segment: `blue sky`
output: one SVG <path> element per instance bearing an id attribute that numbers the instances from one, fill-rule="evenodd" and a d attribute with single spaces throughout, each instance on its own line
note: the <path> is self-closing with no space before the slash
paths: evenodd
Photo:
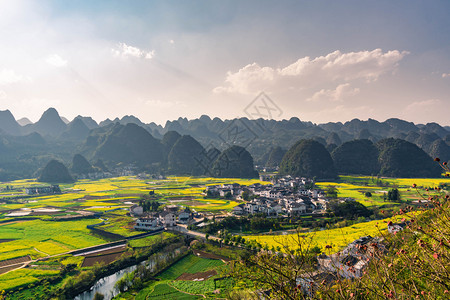
<path id="1" fill-rule="evenodd" d="M 180 117 L 196 118 L 203 114 L 225 118 L 245 116 L 244 109 L 262 90 L 284 111 L 280 118 L 296 117 L 318 123 L 373 118 L 382 121 L 393 116 L 418 123 L 437 122 L 450 126 L 450 1 L 60 1 L 45 1 L 13 0 L 0 2 L 0 109 L 10 109 L 17 118 L 28 117 L 35 122 L 45 109 L 51 106 L 70 119 L 78 115 L 89 115 L 98 120 L 132 114 L 144 121 L 160 123 Z"/>

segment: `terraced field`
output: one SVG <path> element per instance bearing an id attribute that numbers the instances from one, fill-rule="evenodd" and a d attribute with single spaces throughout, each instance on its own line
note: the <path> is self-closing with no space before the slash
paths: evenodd
<path id="1" fill-rule="evenodd" d="M 214 299 L 225 297 L 226 293 L 231 290 L 233 284 L 232 279 L 222 279 L 216 280 L 219 276 L 221 268 L 225 267 L 224 263 L 220 260 L 203 258 L 190 254 L 173 265 L 157 277 L 159 280 L 139 292 L 135 299 L 199 299 L 204 297 Z"/>

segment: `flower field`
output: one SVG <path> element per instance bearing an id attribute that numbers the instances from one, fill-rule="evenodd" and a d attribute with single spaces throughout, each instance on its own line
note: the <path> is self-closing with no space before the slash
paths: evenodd
<path id="1" fill-rule="evenodd" d="M 338 196 L 345 198 L 349 197 L 355 199 L 366 206 L 382 206 L 388 204 L 398 204 L 395 202 L 386 201 L 383 199 L 384 193 L 388 193 L 388 190 L 394 187 L 398 188 L 403 198 L 409 200 L 418 200 L 420 197 L 415 190 L 411 188 L 414 183 L 419 188 L 423 189 L 428 188 L 433 188 L 441 184 L 446 184 L 450 185 L 450 178 L 437 178 L 433 179 L 423 178 L 380 178 L 381 182 L 386 186 L 381 187 L 376 184 L 377 178 L 366 176 L 349 176 L 341 175 L 339 181 L 335 182 L 319 182 L 315 185 L 325 190 L 329 186 L 335 186 L 338 190 Z M 365 192 L 371 192 L 373 196 L 369 197 L 365 196 Z"/>

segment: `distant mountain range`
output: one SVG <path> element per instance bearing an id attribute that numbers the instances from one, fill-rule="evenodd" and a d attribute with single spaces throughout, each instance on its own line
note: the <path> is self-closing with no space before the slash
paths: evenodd
<path id="1" fill-rule="evenodd" d="M 62 118 L 54 108 L 49 108 L 35 124 L 24 118 L 17 121 L 9 110 L 0 111 L 0 180 L 37 176 L 37 171 L 41 169 L 53 158 L 70 165 L 75 154 L 81 153 L 91 162 L 101 159 L 109 169 L 124 164 L 135 164 L 144 169 L 157 172 L 188 173 L 199 174 L 195 166 L 201 165 L 209 171 L 214 173 L 214 161 L 208 161 L 208 151 L 216 157 L 233 146 L 239 146 L 250 154 L 250 158 L 259 166 L 278 167 L 286 151 L 301 139 L 312 139 L 323 145 L 330 154 L 344 143 L 358 139 L 366 139 L 374 143 L 387 138 L 400 139 L 416 145 L 432 157 L 439 157 L 445 161 L 450 160 L 450 126 L 445 127 L 436 123 L 418 124 L 394 118 L 381 122 L 371 119 L 364 121 L 356 119 L 343 123 L 339 122 L 331 122 L 324 124 L 315 124 L 295 118 L 279 121 L 273 120 L 240 118 L 229 120 L 214 118 L 204 115 L 197 119 L 189 120 L 185 118 L 169 121 L 163 126 L 153 123 L 145 124 L 134 116 L 126 116 L 112 120 L 107 119 L 99 123 L 89 117 L 78 116 L 71 121 Z M 334 155 L 344 161 L 341 154 L 349 151 L 338 150 L 340 154 Z M 194 157 L 197 152 L 203 157 Z M 245 173 L 254 174 L 250 169 Z"/>

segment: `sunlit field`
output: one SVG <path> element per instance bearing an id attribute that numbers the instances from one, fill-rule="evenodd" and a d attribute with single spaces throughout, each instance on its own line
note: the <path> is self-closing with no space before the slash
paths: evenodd
<path id="1" fill-rule="evenodd" d="M 0 224 L 0 239 L 13 239 L 13 241 L 5 242 L 0 244 L 0 260 L 8 259 L 28 255 L 35 258 L 67 252 L 71 250 L 92 246 L 107 242 L 99 237 L 92 236 L 86 226 L 100 222 L 95 219 L 80 219 L 82 220 L 60 222 L 54 221 L 31 220 L 17 221 L 8 224 L 6 223 Z"/>
<path id="2" fill-rule="evenodd" d="M 302 249 L 305 250 L 317 246 L 323 251 L 325 251 L 325 245 L 331 245 L 334 253 L 342 249 L 354 240 L 364 236 L 371 236 L 373 237 L 385 235 L 387 231 L 387 223 L 390 221 L 396 222 L 400 221 L 403 217 L 397 216 L 396 217 L 385 219 L 359 223 L 349 226 L 341 228 L 336 228 L 314 231 L 305 233 L 280 235 L 255 235 L 243 236 L 247 240 L 254 240 L 261 244 L 264 248 L 266 245 L 270 249 L 280 247 L 283 252 L 283 245 L 286 245 L 295 250 L 301 245 Z"/>
<path id="3" fill-rule="evenodd" d="M 257 180 L 183 177 L 169 177 L 163 180 L 147 179 L 143 180 L 131 176 L 96 180 L 80 180 L 74 184 L 61 184 L 62 194 L 42 196 L 38 195 L 30 196 L 25 194 L 25 187 L 46 185 L 32 180 L 20 180 L 12 182 L 0 183 L 0 196 L 5 202 L 0 201 L 0 240 L 12 240 L 0 243 L 0 261 L 29 255 L 33 259 L 67 252 L 76 249 L 101 244 L 108 241 L 101 236 L 93 233 L 85 226 L 103 223 L 97 229 L 125 237 L 137 234 L 133 227 L 135 219 L 125 214 L 133 204 L 138 203 L 141 195 L 154 191 L 157 200 L 164 204 L 175 204 L 191 208 L 197 211 L 209 211 L 218 213 L 231 211 L 239 202 L 231 200 L 205 198 L 202 193 L 207 185 L 227 183 L 238 183 L 248 185 L 258 182 L 268 184 Z M 78 217 L 71 221 L 70 217 Z"/>
<path id="4" fill-rule="evenodd" d="M 387 194 L 390 188 L 398 188 L 401 194 L 402 200 L 408 200 L 412 201 L 420 199 L 422 195 L 426 194 L 424 189 L 436 187 L 441 184 L 445 184 L 450 185 L 450 178 L 444 178 L 427 179 L 421 178 L 382 178 L 378 179 L 386 186 L 377 186 L 377 178 L 368 176 L 345 176 L 341 175 L 339 181 L 335 182 L 319 182 L 315 185 L 324 190 L 329 186 L 335 186 L 338 190 L 338 197 L 347 198 L 353 198 L 366 206 L 382 206 L 388 204 L 399 204 L 396 202 L 392 202 L 383 199 L 385 193 Z M 415 183 L 421 195 L 412 187 Z M 369 192 L 373 195 L 370 197 L 365 196 L 365 192 Z"/>

